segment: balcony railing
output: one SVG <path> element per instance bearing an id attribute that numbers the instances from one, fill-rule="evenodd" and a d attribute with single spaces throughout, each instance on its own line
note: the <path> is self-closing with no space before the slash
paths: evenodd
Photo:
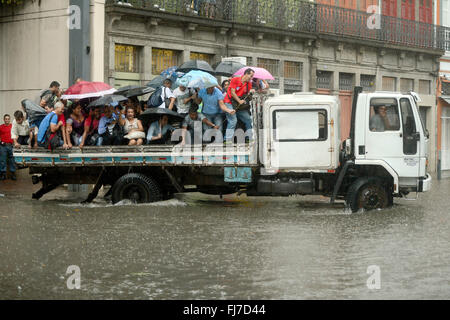
<path id="1" fill-rule="evenodd" d="M 213 1 L 197 0 L 108 0 L 108 4 L 114 4 L 186 15 L 199 16 L 205 18 L 266 27 L 297 32 L 302 32 L 354 38 L 362 40 L 374 40 L 397 45 L 450 51 L 450 28 L 387 16 L 379 16 L 379 23 L 371 23 L 372 15 L 365 12 L 299 0 L 217 0 Z"/>

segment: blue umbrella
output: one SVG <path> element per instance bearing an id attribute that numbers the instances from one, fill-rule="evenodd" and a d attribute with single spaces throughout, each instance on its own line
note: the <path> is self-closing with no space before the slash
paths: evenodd
<path id="1" fill-rule="evenodd" d="M 189 72 L 182 77 L 177 80 L 177 85 L 186 87 L 195 88 L 205 88 L 214 87 L 219 85 L 217 79 L 212 75 L 208 73 L 203 71 L 194 70 Z"/>
<path id="2" fill-rule="evenodd" d="M 166 78 L 170 78 L 174 75 L 178 77 L 177 71 L 178 67 L 176 66 L 172 66 L 174 67 L 170 67 L 163 71 L 162 71 L 160 75 L 166 77 Z"/>

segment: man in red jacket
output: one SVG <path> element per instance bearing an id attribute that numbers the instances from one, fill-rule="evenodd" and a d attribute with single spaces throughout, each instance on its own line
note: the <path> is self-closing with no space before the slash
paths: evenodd
<path id="1" fill-rule="evenodd" d="M 10 115 L 6 114 L 4 117 L 4 124 L 0 126 L 0 180 L 6 180 L 6 175 L 7 165 L 8 163 L 11 174 L 11 179 L 16 181 L 16 174 L 15 176 L 16 167 L 13 155 L 13 141 L 11 137 L 11 133 L 12 127 Z"/>

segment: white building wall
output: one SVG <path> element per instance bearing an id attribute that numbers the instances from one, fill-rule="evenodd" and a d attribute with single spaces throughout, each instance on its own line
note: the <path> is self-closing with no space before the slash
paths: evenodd
<path id="1" fill-rule="evenodd" d="M 44 1 L 26 1 L 23 5 L 13 8 L 9 7 L 0 9 L 0 114 L 11 113 L 21 108 L 20 101 L 26 98 L 35 99 L 41 89 L 47 88 L 53 79 L 59 81 L 63 87 L 68 87 L 69 39 L 69 31 L 67 25 L 68 15 L 67 11 L 69 0 L 48 0 Z"/>
<path id="2" fill-rule="evenodd" d="M 21 108 L 20 102 L 24 99 L 30 99 L 35 100 L 41 90 L 47 88 L 52 81 L 58 81 L 64 90 L 72 84 L 68 83 L 69 75 L 69 30 L 67 25 L 69 0 L 47 0 L 43 1 L 25 1 L 23 5 L 14 8 L 9 7 L 0 9 L 0 116 L 6 113 L 12 114 L 16 110 Z M 104 64 L 105 0 L 90 0 L 90 13 L 91 79 L 85 80 L 104 81 Z"/>
<path id="3" fill-rule="evenodd" d="M 105 31 L 105 0 L 90 0 L 90 34 L 91 56 L 91 81 L 95 81 L 104 82 L 104 53 Z"/>

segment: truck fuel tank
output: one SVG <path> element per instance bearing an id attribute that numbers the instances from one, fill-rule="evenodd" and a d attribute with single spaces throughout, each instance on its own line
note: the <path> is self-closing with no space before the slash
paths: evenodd
<path id="1" fill-rule="evenodd" d="M 278 196 L 301 195 L 305 195 L 312 194 L 314 190 L 314 180 L 309 178 L 283 177 L 264 177 L 258 179 L 257 186 L 257 193 L 261 195 L 274 196 Z"/>

